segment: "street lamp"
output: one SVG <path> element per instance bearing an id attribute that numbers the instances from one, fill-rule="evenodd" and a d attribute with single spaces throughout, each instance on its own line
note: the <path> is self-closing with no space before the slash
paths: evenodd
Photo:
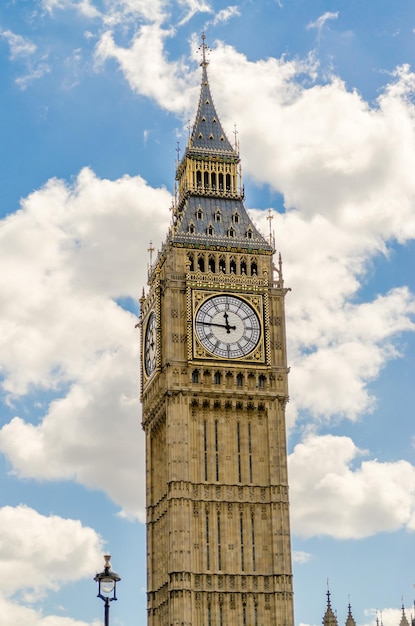
<path id="1" fill-rule="evenodd" d="M 97 597 L 101 598 L 104 602 L 104 622 L 105 626 L 109 626 L 109 609 L 111 601 L 117 600 L 116 593 L 116 583 L 121 580 L 119 575 L 111 570 L 110 555 L 104 555 L 105 565 L 104 569 L 101 573 L 97 573 L 94 578 L 94 581 L 98 582 L 98 593 Z"/>

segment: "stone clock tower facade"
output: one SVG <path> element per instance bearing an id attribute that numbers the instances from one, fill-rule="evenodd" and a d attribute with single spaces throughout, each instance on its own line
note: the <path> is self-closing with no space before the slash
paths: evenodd
<path id="1" fill-rule="evenodd" d="M 148 626 L 294 626 L 286 447 L 285 408 L 288 397 L 284 302 L 285 293 L 280 263 L 274 278 L 273 247 L 256 229 L 244 208 L 239 154 L 225 135 L 213 103 L 207 76 L 207 62 L 203 53 L 201 94 L 195 122 L 183 157 L 177 168 L 178 191 L 169 234 L 149 274 L 149 292 L 141 298 L 141 341 L 143 426 L 146 438 Z"/>

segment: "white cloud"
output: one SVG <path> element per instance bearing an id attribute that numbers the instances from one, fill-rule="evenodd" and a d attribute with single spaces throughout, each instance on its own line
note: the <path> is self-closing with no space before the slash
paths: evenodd
<path id="1" fill-rule="evenodd" d="M 226 8 L 219 11 L 215 16 L 213 20 L 207 23 L 206 27 L 211 24 L 214 26 L 221 23 L 225 23 L 234 17 L 237 17 L 241 15 L 240 11 L 237 5 L 232 5 Z"/>
<path id="2" fill-rule="evenodd" d="M 165 11 L 169 3 L 168 0 L 153 0 L 150 2 L 147 0 L 105 0 L 103 9 L 99 10 L 94 2 L 90 0 L 42 0 L 42 8 L 48 12 L 52 13 L 57 10 L 74 10 L 87 19 L 94 19 L 99 18 L 102 22 L 108 26 L 113 27 L 120 25 L 124 25 L 130 20 L 141 18 L 150 22 L 156 22 L 160 23 L 165 19 L 166 15 Z"/>
<path id="3" fill-rule="evenodd" d="M 184 18 L 179 22 L 178 26 L 182 26 L 188 22 L 199 12 L 204 13 L 212 13 L 213 10 L 208 2 L 204 0 L 178 0 L 178 5 L 188 11 L 187 12 Z"/>
<path id="4" fill-rule="evenodd" d="M 105 32 L 97 45 L 95 54 L 97 66 L 112 58 L 116 59 L 131 87 L 134 91 L 153 99 L 165 109 L 179 113 L 186 111 L 190 114 L 194 114 L 194 108 L 197 98 L 199 79 L 199 75 L 194 72 L 190 75 L 188 67 L 184 59 L 168 63 L 164 49 L 164 40 L 173 35 L 173 31 L 164 30 L 157 24 L 141 26 L 130 48 L 124 48 L 116 44 L 110 31 Z M 189 103 L 189 92 L 193 92 L 191 95 Z"/>
<path id="5" fill-rule="evenodd" d="M 91 576 L 102 557 L 102 543 L 96 532 L 91 528 L 85 527 L 77 520 L 65 519 L 52 515 L 47 517 L 26 506 L 21 505 L 17 507 L 6 506 L 0 509 L 0 584 L 3 596 L 10 596 L 18 592 L 25 592 L 26 596 L 34 599 L 42 595 L 47 590 L 56 590 L 63 584 Z"/>
<path id="6" fill-rule="evenodd" d="M 17 77 L 15 81 L 18 86 L 24 91 L 32 82 L 41 78 L 47 74 L 51 72 L 50 66 L 46 63 L 40 63 L 37 65 L 29 65 L 27 73 L 21 76 Z"/>
<path id="7" fill-rule="evenodd" d="M 232 18 L 232 17 L 236 17 L 241 15 L 240 11 L 237 5 L 232 5 L 222 10 L 216 15 L 215 20 L 215 24 L 219 23 L 220 22 L 225 22 Z"/>
<path id="8" fill-rule="evenodd" d="M 311 554 L 303 551 L 294 550 L 292 553 L 292 559 L 294 563 L 304 564 L 310 561 L 312 557 Z"/>
<path id="9" fill-rule="evenodd" d="M 115 299 L 126 296 L 138 300 L 146 280 L 146 264 L 136 256 L 148 247 L 149 240 L 160 241 L 167 229 L 171 196 L 165 189 L 150 189 L 141 178 L 125 177 L 114 182 L 98 179 L 86 168 L 71 187 L 55 179 L 24 200 L 22 210 L 2 221 L 0 230 L 2 273 L 0 278 L 1 332 L 0 368 L 4 377 L 2 385 L 12 404 L 14 396 L 27 394 L 32 389 L 55 389 L 58 397 L 50 406 L 42 422 L 34 426 L 17 417 L 0 430 L 0 448 L 9 458 L 16 472 L 22 476 L 48 480 L 73 479 L 91 487 L 103 489 L 130 515 L 139 515 L 144 498 L 135 485 L 145 483 L 138 478 L 144 471 L 138 399 L 138 331 L 134 328 L 137 318 L 116 304 Z"/>
<path id="10" fill-rule="evenodd" d="M 2 626 L 91 626 L 101 626 L 101 621 L 95 620 L 91 623 L 87 623 L 83 621 L 76 620 L 71 618 L 53 615 L 44 615 L 42 611 L 26 606 L 17 604 L 5 598 L 0 595 L 0 613 L 2 617 Z"/>
<path id="11" fill-rule="evenodd" d="M 42 0 L 42 5 L 43 9 L 50 13 L 56 10 L 63 10 L 74 9 L 82 15 L 87 18 L 96 18 L 101 16 L 100 12 L 90 0 Z"/>
<path id="12" fill-rule="evenodd" d="M 39 59 L 33 58 L 37 51 L 37 46 L 29 38 L 18 35 L 9 30 L 5 31 L 0 31 L 0 36 L 8 41 L 10 48 L 10 60 L 15 61 L 19 60 L 23 61 L 26 68 L 26 73 L 16 79 L 16 83 L 23 91 L 32 82 L 40 78 L 50 72 L 50 68 L 46 60 L 46 56 Z"/>
<path id="13" fill-rule="evenodd" d="M 311 435 L 304 442 L 297 445 L 289 458 L 289 468 L 292 530 L 296 534 L 306 537 L 317 535 L 328 535 L 339 539 L 367 537 L 379 532 L 391 532 L 403 527 L 413 531 L 415 527 L 415 467 L 403 460 L 392 463 L 382 463 L 375 460 L 363 461 L 355 470 L 353 466 L 362 453 L 348 437 L 321 436 Z"/>
<path id="14" fill-rule="evenodd" d="M 325 13 L 318 18 L 318 19 L 313 22 L 311 22 L 307 25 L 307 29 L 317 29 L 320 33 L 326 23 L 326 22 L 337 19 L 338 19 L 339 12 L 325 12 Z"/>
<path id="15" fill-rule="evenodd" d="M 0 36 L 4 38 L 8 42 L 10 49 L 10 59 L 15 60 L 20 57 L 27 57 L 36 53 L 37 47 L 29 38 L 18 35 L 9 30 L 4 31 L 0 31 Z"/>
<path id="16" fill-rule="evenodd" d="M 370 609 L 365 609 L 365 616 L 371 618 L 371 621 L 364 624 L 363 626 L 378 626 L 379 622 L 379 615 L 380 617 L 380 623 L 384 626 L 395 626 L 401 623 L 402 611 L 394 608 L 385 608 L 381 609 L 375 608 Z M 411 613 L 410 609 L 406 614 L 407 618 Z M 408 621 L 411 622 L 410 618 Z"/>

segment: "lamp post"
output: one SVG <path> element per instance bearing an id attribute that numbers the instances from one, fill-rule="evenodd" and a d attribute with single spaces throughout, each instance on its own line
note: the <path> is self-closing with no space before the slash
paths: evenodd
<path id="1" fill-rule="evenodd" d="M 119 575 L 111 570 L 110 555 L 104 555 L 105 565 L 103 572 L 95 574 L 94 580 L 98 583 L 98 593 L 97 597 L 101 598 L 104 602 L 104 622 L 105 626 L 109 626 L 109 609 L 111 601 L 117 600 L 116 593 L 116 583 L 121 580 Z"/>

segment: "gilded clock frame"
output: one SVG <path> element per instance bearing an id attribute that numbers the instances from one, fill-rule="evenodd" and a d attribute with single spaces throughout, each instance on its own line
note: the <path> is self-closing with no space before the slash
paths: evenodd
<path id="1" fill-rule="evenodd" d="M 266 365 L 266 351 L 265 328 L 264 322 L 266 310 L 266 294 L 262 293 L 241 293 L 234 290 L 189 289 L 188 294 L 188 357 L 189 361 L 210 361 L 234 363 L 239 362 L 262 365 Z M 247 303 L 254 311 L 259 319 L 260 327 L 260 337 L 256 347 L 247 355 L 231 359 L 211 354 L 203 345 L 199 339 L 196 331 L 195 322 L 195 316 L 198 309 L 203 303 L 213 297 L 222 295 L 226 295 L 235 297 Z"/>

